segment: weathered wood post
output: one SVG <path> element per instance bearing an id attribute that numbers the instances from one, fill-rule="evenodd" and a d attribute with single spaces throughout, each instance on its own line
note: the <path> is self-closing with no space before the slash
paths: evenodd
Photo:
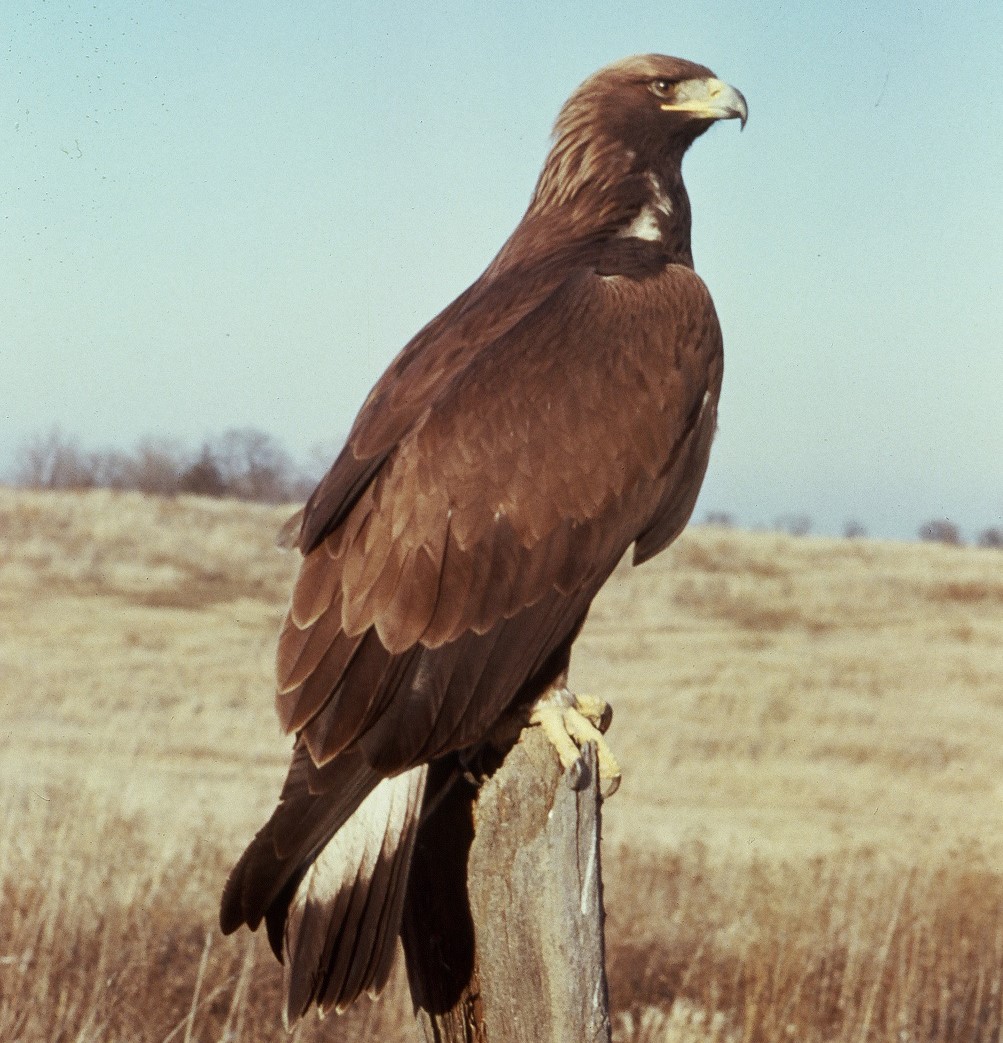
<path id="1" fill-rule="evenodd" d="M 465 783 L 454 785 L 423 826 L 416 847 L 402 929 L 410 987 L 418 1019 L 426 1043 L 609 1043 L 611 1037 L 606 983 L 600 850 L 600 798 L 594 746 L 585 749 L 590 782 L 577 792 L 568 785 L 553 750 L 540 728 L 527 728 L 492 777 L 477 790 Z"/>

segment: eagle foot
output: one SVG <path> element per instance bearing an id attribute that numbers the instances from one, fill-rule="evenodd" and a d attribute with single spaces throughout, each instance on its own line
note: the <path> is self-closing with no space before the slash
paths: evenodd
<path id="1" fill-rule="evenodd" d="M 566 772 L 569 785 L 576 790 L 584 789 L 591 781 L 581 750 L 587 743 L 593 743 L 596 747 L 600 781 L 600 792 L 604 798 L 612 796 L 621 784 L 622 772 L 604 735 L 612 720 L 612 708 L 604 700 L 591 696 L 579 696 L 562 687 L 547 690 L 535 704 L 530 715 L 529 724 L 539 724 L 554 747 Z"/>

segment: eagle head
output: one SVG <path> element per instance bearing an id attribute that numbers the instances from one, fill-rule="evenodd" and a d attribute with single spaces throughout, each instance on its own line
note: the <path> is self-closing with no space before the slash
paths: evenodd
<path id="1" fill-rule="evenodd" d="M 559 140 L 565 133 L 586 132 L 601 138 L 618 141 L 637 152 L 648 153 L 653 161 L 666 151 L 678 154 L 717 120 L 738 118 L 744 128 L 748 113 L 746 101 L 739 91 L 720 80 L 705 66 L 669 56 L 650 54 L 628 58 L 604 67 L 586 80 L 571 96 L 562 109 L 555 128 L 555 137 Z"/>
<path id="2" fill-rule="evenodd" d="M 683 155 L 692 142 L 718 120 L 739 119 L 744 128 L 749 109 L 741 92 L 721 81 L 706 66 L 664 55 L 650 54 L 627 58 L 602 68 L 582 83 L 563 106 L 555 124 L 553 144 L 531 202 L 530 213 L 562 215 L 580 236 L 636 235 L 668 244 L 670 254 L 686 261 L 689 255 L 689 206 L 680 174 Z"/>

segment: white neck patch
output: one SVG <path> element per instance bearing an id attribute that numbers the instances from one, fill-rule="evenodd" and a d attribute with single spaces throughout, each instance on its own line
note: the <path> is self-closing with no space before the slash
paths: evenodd
<path id="1" fill-rule="evenodd" d="M 671 203 L 660 181 L 653 173 L 649 172 L 647 176 L 652 192 L 650 200 L 644 204 L 632 221 L 618 232 L 618 237 L 626 238 L 631 237 L 651 242 L 661 241 L 662 235 L 659 223 L 659 215 L 667 217 L 672 213 Z"/>
<path id="2" fill-rule="evenodd" d="M 636 238 L 653 242 L 660 241 L 662 237 L 655 208 L 650 204 L 645 204 L 629 225 L 622 228 L 616 235 L 622 238 Z"/>

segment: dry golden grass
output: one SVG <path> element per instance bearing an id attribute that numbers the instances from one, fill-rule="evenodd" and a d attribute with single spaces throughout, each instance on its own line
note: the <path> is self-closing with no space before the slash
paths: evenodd
<path id="1" fill-rule="evenodd" d="M 620 1042 L 997 1040 L 1003 1003 L 1003 809 L 1000 790 L 1003 722 L 1003 574 L 999 552 L 857 541 L 827 541 L 696 528 L 666 555 L 638 571 L 621 567 L 597 602 L 575 659 L 575 686 L 610 697 L 618 709 L 611 734 L 625 767 L 625 785 L 606 808 L 610 973 Z M 47 494 L 0 491 L 0 737 L 0 1040 L 21 1043 L 252 1041 L 279 1038 L 280 972 L 261 938 L 218 936 L 215 906 L 226 870 L 273 804 L 286 764 L 290 742 L 277 733 L 269 697 L 272 649 L 295 561 L 271 545 L 287 510 L 193 499 L 157 500 L 126 493 Z M 298 1039 L 415 1039 L 400 981 L 382 1002 L 321 1025 L 309 1018 Z"/>
<path id="2" fill-rule="evenodd" d="M 821 1043 L 833 1041 L 979 1041 L 999 1041 L 1003 1016 L 1003 877 L 974 849 L 938 853 L 927 863 L 905 867 L 871 855 L 810 859 L 804 862 L 718 861 L 697 844 L 666 858 L 631 865 L 628 894 L 615 887 L 611 896 L 612 996 L 623 1040 L 674 1043 L 691 1040 Z"/>

